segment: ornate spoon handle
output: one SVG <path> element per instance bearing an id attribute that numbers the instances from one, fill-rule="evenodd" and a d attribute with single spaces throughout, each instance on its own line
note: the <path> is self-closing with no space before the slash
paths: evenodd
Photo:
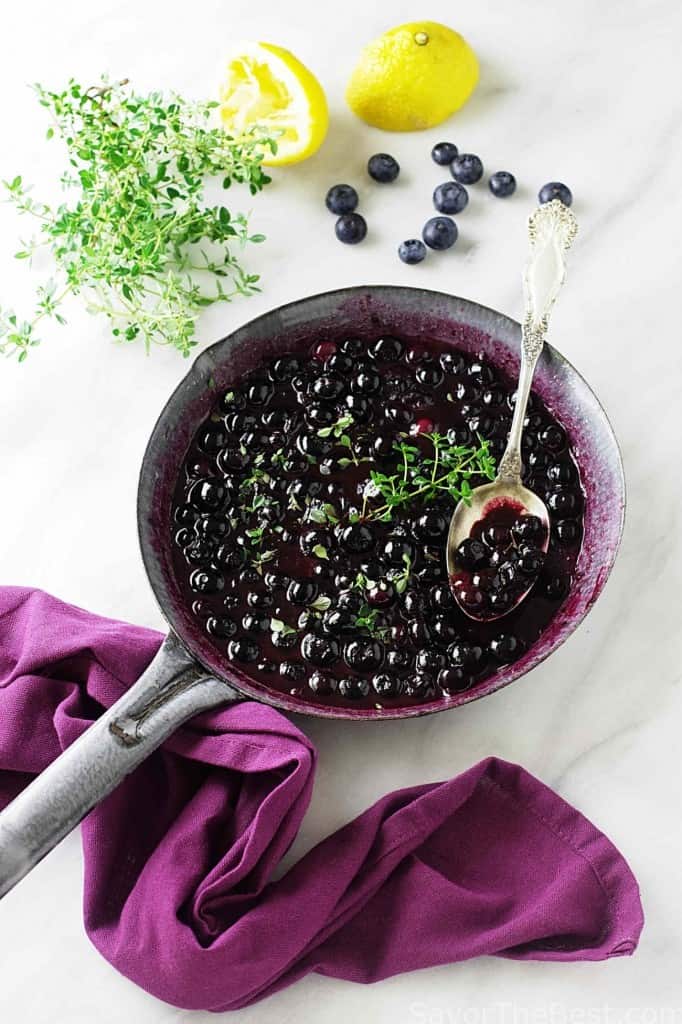
<path id="1" fill-rule="evenodd" d="M 557 199 L 537 208 L 529 217 L 528 228 L 530 251 L 523 275 L 524 304 L 525 308 L 522 326 L 521 363 L 515 408 L 507 445 L 498 468 L 497 481 L 519 482 L 522 469 L 521 444 L 525 414 L 535 369 L 547 335 L 549 315 L 565 278 L 565 255 L 575 239 L 578 225 L 574 216 L 568 208 Z"/>

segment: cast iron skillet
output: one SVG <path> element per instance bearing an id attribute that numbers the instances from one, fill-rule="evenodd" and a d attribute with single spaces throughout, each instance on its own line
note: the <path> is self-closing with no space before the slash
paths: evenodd
<path id="1" fill-rule="evenodd" d="M 217 389 L 225 388 L 266 357 L 303 348 L 320 336 L 373 335 L 392 332 L 408 337 L 431 337 L 465 348 L 474 346 L 510 375 L 518 374 L 520 326 L 501 314 L 466 300 L 420 289 L 380 286 L 345 289 L 300 300 L 259 317 L 200 354 L 167 403 L 152 433 L 141 467 L 138 496 L 138 525 L 143 560 L 153 590 L 170 630 L 154 661 L 131 689 L 0 814 L 0 896 L 7 892 L 101 800 L 179 725 L 202 710 L 251 697 L 286 710 L 332 718 L 367 719 L 416 716 L 453 707 L 491 693 L 529 671 L 561 644 L 578 625 L 600 593 L 613 565 L 623 527 L 624 483 L 620 453 L 610 424 L 586 382 L 556 350 L 546 345 L 535 377 L 535 389 L 568 431 L 587 495 L 583 541 L 573 590 L 548 629 L 517 663 L 504 667 L 473 689 L 453 697 L 388 711 L 325 706 L 305 697 L 288 695 L 255 682 L 220 657 L 198 628 L 175 583 L 171 561 L 171 495 L 186 451 L 195 432 L 208 413 Z M 462 337 L 461 324 L 482 333 L 471 342 Z"/>

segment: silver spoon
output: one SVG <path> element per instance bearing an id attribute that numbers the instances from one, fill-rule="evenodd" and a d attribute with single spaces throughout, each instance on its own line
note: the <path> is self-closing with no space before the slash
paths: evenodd
<path id="1" fill-rule="evenodd" d="M 547 335 L 549 315 L 565 277 L 565 256 L 577 233 L 577 221 L 569 209 L 557 199 L 538 207 L 527 220 L 530 251 L 523 278 L 525 312 L 522 326 L 520 371 L 513 418 L 506 448 L 499 465 L 495 482 L 474 488 L 468 505 L 460 500 L 453 514 L 448 533 L 446 552 L 448 573 L 451 581 L 457 574 L 456 552 L 461 542 L 470 536 L 473 526 L 492 509 L 506 505 L 540 519 L 544 527 L 543 551 L 547 550 L 549 542 L 549 514 L 544 502 L 537 495 L 522 484 L 521 475 L 522 467 L 521 444 L 527 405 L 535 369 Z M 486 610 L 479 613 L 463 605 L 457 588 L 453 587 L 454 596 L 463 611 L 472 618 L 490 620 L 505 616 L 525 598 L 534 581 L 530 579 L 528 587 L 516 594 L 514 602 L 500 612 Z"/>

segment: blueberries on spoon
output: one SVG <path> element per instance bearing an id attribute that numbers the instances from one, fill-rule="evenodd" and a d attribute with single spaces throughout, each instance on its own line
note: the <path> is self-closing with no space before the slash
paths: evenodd
<path id="1" fill-rule="evenodd" d="M 556 199 L 560 200 L 565 206 L 570 207 L 573 200 L 572 192 L 566 185 L 560 182 L 549 182 L 542 187 L 538 194 L 538 199 L 540 204 L 544 204 Z"/>
<path id="2" fill-rule="evenodd" d="M 433 161 L 440 166 L 447 166 L 453 163 L 458 154 L 458 149 L 456 145 L 448 142 L 438 142 L 432 149 L 431 154 Z"/>
<path id="3" fill-rule="evenodd" d="M 399 257 L 402 262 L 409 265 L 414 265 L 423 261 L 427 253 L 426 247 L 422 241 L 418 239 L 409 239 L 404 241 L 399 245 L 398 252 Z"/>
<path id="4" fill-rule="evenodd" d="M 516 179 L 512 173 L 504 171 L 498 171 L 491 175 L 489 182 L 489 188 L 492 194 L 497 197 L 505 198 L 513 194 L 516 189 Z"/>
<path id="5" fill-rule="evenodd" d="M 458 235 L 458 231 L 455 222 L 450 218 L 446 216 L 440 216 L 432 218 L 426 222 L 422 231 L 422 236 L 425 243 L 431 248 L 435 250 L 444 250 L 451 247 L 455 242 Z"/>
<path id="6" fill-rule="evenodd" d="M 367 233 L 367 225 L 365 219 L 359 214 L 353 212 L 342 214 L 337 220 L 335 226 L 335 231 L 337 239 L 345 244 L 357 244 L 363 240 Z"/>
<path id="7" fill-rule="evenodd" d="M 449 181 L 441 184 L 436 187 L 433 193 L 433 204 L 437 211 L 444 214 L 456 214 L 462 211 L 466 207 L 469 198 L 466 188 L 458 182 L 454 181 Z"/>
<path id="8" fill-rule="evenodd" d="M 325 201 L 327 209 L 333 214 L 340 215 L 353 212 L 357 207 L 359 199 L 357 191 L 351 186 L 347 184 L 338 184 L 331 187 L 327 193 Z"/>
<path id="9" fill-rule="evenodd" d="M 483 164 L 478 155 L 467 153 L 457 155 L 451 166 L 451 172 L 454 179 L 460 183 L 466 185 L 473 184 L 479 181 L 483 174 Z"/>
<path id="10" fill-rule="evenodd" d="M 367 167 L 370 177 L 374 180 L 381 183 L 389 183 L 394 181 L 398 176 L 401 168 L 395 158 L 388 154 L 384 153 L 374 154 L 369 160 Z"/>

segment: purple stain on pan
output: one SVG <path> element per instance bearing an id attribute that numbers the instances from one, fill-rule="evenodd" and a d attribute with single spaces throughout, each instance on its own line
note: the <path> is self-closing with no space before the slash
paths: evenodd
<path id="1" fill-rule="evenodd" d="M 216 393 L 268 357 L 309 346 L 319 336 L 353 335 L 369 338 L 382 331 L 416 339 L 430 337 L 472 354 L 480 351 L 511 378 L 519 372 L 520 327 L 516 322 L 494 311 L 462 299 L 420 289 L 380 286 L 345 289 L 297 301 L 257 318 L 202 353 L 169 400 L 154 429 L 143 461 L 138 496 L 138 520 L 143 559 L 156 597 L 173 630 L 207 668 L 252 697 L 275 704 L 287 710 L 337 718 L 374 719 L 417 716 L 454 707 L 491 693 L 529 671 L 556 649 L 575 629 L 601 592 L 617 554 L 623 524 L 625 493 L 621 458 L 613 432 L 598 401 L 578 372 L 555 350 L 547 346 L 541 358 L 533 388 L 566 429 L 587 496 L 584 523 L 584 537 L 572 590 L 548 628 L 521 658 L 461 694 L 390 711 L 314 705 L 305 698 L 271 690 L 249 679 L 235 666 L 221 659 L 198 628 L 175 580 L 171 559 L 171 499 L 179 468 L 196 429 L 209 412 Z"/>

